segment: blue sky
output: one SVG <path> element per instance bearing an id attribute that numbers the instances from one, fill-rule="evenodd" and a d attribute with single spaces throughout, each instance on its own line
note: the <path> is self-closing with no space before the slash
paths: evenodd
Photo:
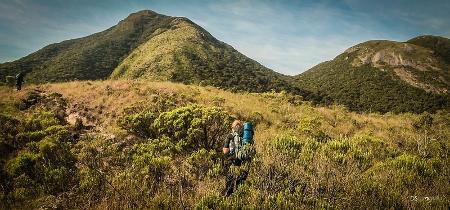
<path id="1" fill-rule="evenodd" d="M 104 30 L 116 24 L 130 13 L 147 9 L 166 15 L 187 17 L 207 30 L 218 39 L 227 43 L 249 57 L 278 72 L 291 75 L 296 75 L 321 62 L 332 59 L 346 49 L 358 43 L 374 39 L 384 39 L 404 41 L 419 35 L 428 34 L 450 37 L 450 0 L 430 0 L 426 1 L 406 0 L 380 0 L 376 1 L 360 0 L 309 0 L 287 1 L 246 0 L 236 1 L 232 0 L 190 1 L 167 0 L 163 1 L 139 0 L 105 0 L 0 0 L 0 62 L 12 61 L 35 51 L 49 44 L 69 39 L 81 37 Z"/>

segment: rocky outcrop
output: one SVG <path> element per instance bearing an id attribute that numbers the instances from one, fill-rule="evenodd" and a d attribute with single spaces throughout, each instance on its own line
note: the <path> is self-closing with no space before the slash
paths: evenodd
<path id="1" fill-rule="evenodd" d="M 426 81 L 414 72 L 422 72 L 425 74 L 441 74 L 446 68 L 441 60 L 435 56 L 433 50 L 410 43 L 404 43 L 392 41 L 383 41 L 377 40 L 375 41 L 369 41 L 355 46 L 348 49 L 344 52 L 348 54 L 346 58 L 347 59 L 353 58 L 349 61 L 352 67 L 360 67 L 364 65 L 369 65 L 382 71 L 391 70 L 403 81 L 412 86 L 425 90 L 425 91 L 440 94 L 449 92 L 447 88 L 441 87 L 434 85 L 434 81 Z M 443 77 L 435 78 L 438 83 L 449 84 L 449 82 Z"/>

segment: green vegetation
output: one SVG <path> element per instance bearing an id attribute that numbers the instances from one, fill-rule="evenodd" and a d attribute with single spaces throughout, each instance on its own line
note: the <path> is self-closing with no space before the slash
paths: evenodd
<path id="1" fill-rule="evenodd" d="M 17 107 L 11 109 L 15 109 L 16 117 L 5 113 L 0 113 L 0 122 L 1 130 L 0 137 L 1 157 L 0 161 L 1 167 L 1 182 L 2 189 L 0 196 L 2 208 L 10 207 L 31 208 L 29 201 L 34 200 L 34 204 L 44 204 L 46 203 L 38 199 L 47 196 L 55 196 L 71 189 L 77 182 L 77 175 L 76 160 L 74 154 L 70 151 L 76 138 L 72 127 L 61 123 L 59 119 L 58 112 L 65 105 L 50 102 L 65 102 L 59 95 L 55 94 L 41 98 L 40 103 L 27 110 L 19 111 Z M 19 102 L 19 106 L 24 102 Z"/>
<path id="2" fill-rule="evenodd" d="M 274 90 L 279 91 L 284 90 L 298 94 L 308 98 L 318 98 L 313 94 L 302 90 L 291 84 L 289 77 L 275 72 L 265 67 L 253 60 L 243 55 L 230 46 L 216 39 L 205 30 L 186 18 L 165 16 L 146 10 L 132 14 L 118 24 L 104 31 L 85 37 L 50 45 L 17 61 L 0 64 L 0 78 L 15 75 L 19 72 L 26 72 L 25 83 L 37 83 L 114 78 L 145 78 L 153 80 L 179 82 L 188 84 L 211 85 L 228 89 L 261 92 Z"/>
<path id="3" fill-rule="evenodd" d="M 251 93 L 233 93 L 210 87 L 189 86 L 167 82 L 161 83 L 142 81 L 115 80 L 113 81 L 77 82 L 25 87 L 25 94 L 11 93 L 7 87 L 0 87 L 0 131 L 0 158 L 1 209 L 59 208 L 68 209 L 97 209 L 114 208 L 127 209 L 184 208 L 207 209 L 314 209 L 318 208 L 339 209 L 404 209 L 444 209 L 450 204 L 449 165 L 450 114 L 446 111 L 418 114 L 360 114 L 351 112 L 340 106 L 316 107 L 285 92 Z M 221 154 L 222 143 L 230 127 L 231 119 L 236 118 L 255 121 L 255 144 L 256 154 L 253 161 L 240 167 L 230 167 L 234 174 L 249 169 L 248 179 L 229 197 L 223 197 L 225 168 Z M 68 121 L 73 112 L 89 114 L 97 121 L 94 128 L 77 129 Z M 102 113 L 96 109 L 101 104 Z"/>
<path id="4" fill-rule="evenodd" d="M 407 41 L 407 42 L 433 50 L 435 55 L 442 57 L 444 61 L 448 64 L 450 64 L 450 39 L 444 38 L 445 37 L 432 36 L 429 35 L 425 36 L 419 36 Z"/>
<path id="5" fill-rule="evenodd" d="M 33 83 L 60 82 L 82 80 L 119 79 L 145 79 L 149 81 L 167 81 L 204 86 L 213 86 L 236 92 L 240 91 L 255 92 L 286 91 L 314 104 L 329 105 L 335 103 L 345 105 L 352 111 L 369 112 L 411 112 L 420 113 L 425 111 L 434 112 L 441 109 L 450 109 L 448 92 L 450 85 L 449 62 L 449 42 L 447 38 L 431 36 L 421 36 L 402 43 L 398 42 L 373 40 L 356 45 L 334 59 L 316 66 L 306 72 L 294 77 L 280 74 L 243 55 L 229 45 L 218 40 L 202 28 L 186 18 L 165 16 L 148 10 L 144 10 L 130 15 L 116 25 L 104 31 L 82 38 L 65 41 L 47 46 L 40 50 L 16 61 L 0 64 L 0 81 L 0 85 L 12 85 L 14 75 L 20 72 L 25 72 L 25 84 Z"/>
<path id="6" fill-rule="evenodd" d="M 371 41 L 354 46 L 331 61 L 324 62 L 296 77 L 298 85 L 307 90 L 324 94 L 330 98 L 322 101 L 326 104 L 330 101 L 344 105 L 353 111 L 366 112 L 392 112 L 396 113 L 409 112 L 421 113 L 426 111 L 433 112 L 442 109 L 449 110 L 450 97 L 448 93 L 450 86 L 449 66 L 423 48 L 413 47 L 399 43 L 387 41 Z M 401 61 L 395 55 L 405 60 L 409 59 L 413 61 Z M 393 64 L 382 63 L 383 59 Z M 426 60 L 436 59 L 435 63 Z M 359 59 L 369 59 L 364 62 Z"/>
<path id="7" fill-rule="evenodd" d="M 228 45 L 219 41 L 213 37 L 206 31 L 185 18 L 178 18 L 173 20 L 174 25 L 171 29 L 158 30 L 154 36 L 131 53 L 120 63 L 111 76 L 113 78 L 128 78 L 132 79 L 141 78 L 146 78 L 155 80 L 168 80 L 187 84 L 208 85 L 234 90 L 242 90 L 256 92 L 263 92 L 273 90 L 279 91 L 284 90 L 301 94 L 306 93 L 290 85 L 288 77 L 275 72 L 246 57 Z"/>
<path id="8" fill-rule="evenodd" d="M 62 81 L 84 80 L 95 79 L 103 79 L 107 78 L 125 56 L 138 46 L 148 40 L 156 30 L 170 27 L 171 18 L 167 16 L 161 15 L 148 10 L 132 14 L 117 25 L 110 28 L 104 31 L 82 38 L 64 41 L 63 42 L 49 45 L 31 54 L 16 61 L 0 64 L 0 78 L 10 75 L 15 75 L 19 72 L 27 72 L 25 79 L 27 83 L 40 83 Z"/>
<path id="9" fill-rule="evenodd" d="M 450 205 L 449 160 L 450 139 L 448 40 L 434 37 L 421 37 L 408 41 L 412 44 L 383 41 L 372 41 L 358 45 L 358 52 L 350 50 L 296 77 L 281 75 L 244 56 L 187 19 L 160 15 L 150 11 L 143 11 L 132 15 L 110 29 L 87 37 L 50 45 L 17 61 L 0 65 L 0 79 L 8 86 L 0 86 L 0 209 L 32 209 L 43 208 L 78 209 L 306 209 L 444 209 Z M 249 152 L 257 151 L 250 163 L 229 168 L 234 174 L 249 171 L 248 179 L 229 197 L 223 196 L 226 168 L 221 146 L 234 118 L 253 122 L 255 129 L 255 144 Z M 28 85 L 20 92 L 13 92 L 14 74 L 25 70 L 27 83 L 113 78 L 112 80 Z M 370 53 L 371 60 L 364 60 L 361 53 Z M 328 107 L 316 107 L 317 102 Z M 155 80 L 179 82 L 153 82 Z"/>

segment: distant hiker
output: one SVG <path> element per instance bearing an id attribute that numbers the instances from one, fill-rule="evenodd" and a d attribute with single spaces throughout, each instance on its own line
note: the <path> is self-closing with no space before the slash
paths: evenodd
<path id="1" fill-rule="evenodd" d="M 232 132 L 227 135 L 223 148 L 223 152 L 226 156 L 226 160 L 225 167 L 226 171 L 225 192 L 225 196 L 228 196 L 232 194 L 235 188 L 236 188 L 246 180 L 249 171 L 244 171 L 237 175 L 233 173 L 230 169 L 232 165 L 236 166 L 240 166 L 244 163 L 251 160 L 253 152 L 247 149 L 253 142 L 253 127 L 251 123 L 247 122 L 243 126 L 240 120 L 235 120 L 232 124 Z"/>
<path id="2" fill-rule="evenodd" d="M 17 74 L 16 77 L 16 88 L 18 92 L 19 90 L 20 92 L 21 88 L 24 78 L 24 74 L 21 72 Z"/>

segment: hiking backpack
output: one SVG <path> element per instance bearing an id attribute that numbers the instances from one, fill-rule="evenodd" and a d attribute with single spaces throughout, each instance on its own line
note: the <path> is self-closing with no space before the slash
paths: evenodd
<path id="1" fill-rule="evenodd" d="M 241 160 L 243 161 L 250 160 L 253 156 L 255 154 L 255 150 L 253 146 L 253 137 L 254 133 L 253 128 L 251 122 L 245 122 L 243 128 L 243 134 L 242 139 L 239 135 L 235 135 L 233 141 L 235 148 L 234 148 L 236 156 L 236 158 Z"/>
<path id="2" fill-rule="evenodd" d="M 253 126 L 251 122 L 245 122 L 243 126 L 243 139 L 242 144 L 244 145 L 249 144 L 253 144 L 253 134 L 254 136 Z"/>

